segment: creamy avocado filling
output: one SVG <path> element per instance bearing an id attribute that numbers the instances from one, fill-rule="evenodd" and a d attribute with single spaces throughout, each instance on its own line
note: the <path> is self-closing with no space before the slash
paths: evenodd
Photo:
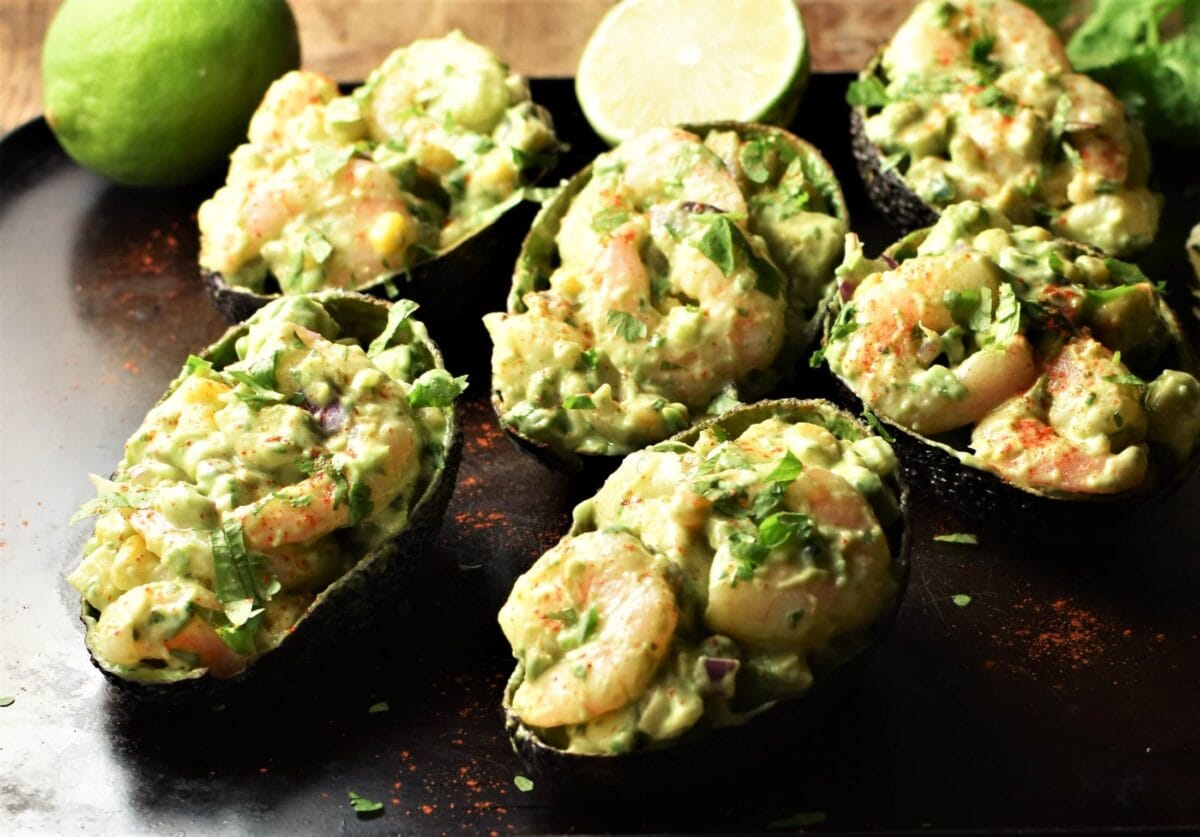
<path id="1" fill-rule="evenodd" d="M 884 167 L 894 169 L 925 203 L 940 208 L 962 200 L 982 201 L 1020 224 L 1044 224 L 1059 235 L 1093 244 L 1111 255 L 1126 255 L 1149 246 L 1157 229 L 1162 199 L 1146 187 L 1151 163 L 1141 129 L 1127 121 L 1121 103 L 1107 89 L 1082 74 L 1073 73 L 1057 36 L 1034 12 L 1011 0 L 923 0 L 884 50 L 877 73 L 854 84 L 850 99 L 875 111 L 865 122 L 866 135 L 885 156 Z"/>
<path id="2" fill-rule="evenodd" d="M 621 454 L 675 433 L 706 412 L 720 412 L 740 396 L 761 394 L 778 378 L 777 365 L 789 366 L 799 347 L 794 345 L 828 287 L 847 226 L 836 181 L 817 153 L 774 131 L 711 131 L 703 138 L 686 130 L 654 130 L 595 159 L 581 189 L 577 178 L 547 209 L 570 202 L 561 213 L 542 211 L 517 271 L 537 274 L 533 287 L 516 286 L 507 314 L 493 313 L 483 319 L 493 341 L 493 382 L 502 422 L 523 436 L 562 452 Z"/>
<path id="3" fill-rule="evenodd" d="M 982 204 L 966 202 L 946 208 L 936 226 L 903 239 L 880 260 L 865 259 L 855 237 L 847 236 L 847 257 L 839 270 L 843 302 L 822 354 L 832 369 L 875 411 L 922 435 L 943 440 L 968 463 L 989 470 L 1018 485 L 1048 494 L 1114 493 L 1137 487 L 1147 475 L 1153 453 L 1168 463 L 1189 458 L 1200 435 L 1200 385 L 1190 373 L 1163 368 L 1168 359 L 1176 363 L 1180 334 L 1158 288 L 1134 265 L 1101 256 L 1038 227 L 1019 227 Z"/>
<path id="4" fill-rule="evenodd" d="M 375 284 L 448 249 L 488 224 L 518 196 L 524 175 L 544 167 L 557 145 L 549 114 L 531 101 L 527 84 L 486 49 L 455 32 L 441 39 L 417 41 L 392 53 L 355 92 L 341 97 L 334 82 L 313 72 L 293 71 L 272 84 L 250 124 L 247 142 L 233 152 L 226 185 L 199 208 L 201 234 L 200 265 L 221 275 L 231 284 L 264 293 L 271 277 L 286 295 L 328 288 L 356 289 Z"/>
<path id="5" fill-rule="evenodd" d="M 819 416 L 803 422 L 769 417 L 732 436 L 718 426 L 702 429 L 693 444 L 670 441 L 629 455 L 594 497 L 576 507 L 573 531 L 518 579 L 498 619 L 519 663 L 508 691 L 508 707 L 547 745 L 576 752 L 613 754 L 674 739 L 696 726 L 734 724 L 779 699 L 805 693 L 813 683 L 813 660 L 876 623 L 898 595 L 891 555 L 880 521 L 893 522 L 897 501 L 883 482 L 897 467 L 890 445 L 878 437 L 865 437 L 846 420 Z"/>
<path id="6" fill-rule="evenodd" d="M 202 668 L 221 678 L 241 671 L 249 660 L 279 644 L 322 591 L 374 547 L 406 525 L 410 511 L 442 464 L 447 408 L 462 384 L 434 366 L 422 325 L 409 318 L 415 306 L 403 299 L 391 307 L 387 328 L 366 349 L 347 337 L 319 301 L 293 296 L 271 303 L 254 316 L 236 346 L 236 360 L 221 367 L 193 356 L 165 398 L 151 410 L 125 446 L 125 456 L 110 480 L 92 476 L 98 494 L 75 517 L 98 516 L 81 563 L 67 578 L 80 592 L 96 622 L 87 635 L 90 649 L 106 667 L 132 680 L 171 680 Z"/>

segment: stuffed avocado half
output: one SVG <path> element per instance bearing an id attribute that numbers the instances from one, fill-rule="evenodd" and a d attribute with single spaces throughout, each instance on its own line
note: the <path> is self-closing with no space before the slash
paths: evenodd
<path id="1" fill-rule="evenodd" d="M 894 613 L 907 577 L 907 540 L 896 460 L 888 443 L 827 402 L 783 400 L 738 407 L 656 445 L 629 455 L 595 494 L 575 508 L 572 530 L 518 579 L 498 618 L 518 663 L 504 696 L 509 728 L 521 753 L 535 763 L 554 753 L 594 757 L 661 748 L 702 737 L 701 731 L 740 724 L 801 695 L 876 641 Z"/>
<path id="2" fill-rule="evenodd" d="M 618 456 L 676 433 L 705 414 L 718 412 L 740 399 L 760 397 L 791 373 L 804 348 L 817 336 L 818 313 L 829 290 L 849 215 L 833 171 L 815 148 L 781 129 L 751 124 L 721 124 L 650 131 L 602 155 L 563 185 L 535 219 L 516 266 L 507 312 L 489 314 L 484 321 L 493 341 L 492 378 L 495 406 L 504 429 L 558 463 L 578 468 L 581 455 Z"/>
<path id="3" fill-rule="evenodd" d="M 523 185 L 550 168 L 558 148 L 549 114 L 531 100 L 527 83 L 485 48 L 455 32 L 443 38 L 417 41 L 392 53 L 364 84 L 345 96 L 329 78 L 307 71 L 290 72 L 272 84 L 250 123 L 247 142 L 233 152 L 226 184 L 199 209 L 200 262 L 224 307 L 246 314 L 277 293 L 294 294 L 333 288 L 352 290 L 376 288 L 422 263 L 445 257 L 522 200 Z"/>
<path id="4" fill-rule="evenodd" d="M 935 226 L 908 235 L 875 260 L 865 258 L 855 236 L 847 237 L 847 257 L 840 269 L 839 309 L 832 321 L 822 355 L 832 371 L 874 411 L 896 425 L 1023 490 L 1047 496 L 1076 498 L 1137 492 L 1157 486 L 1194 456 L 1200 431 L 1200 389 L 1191 355 L 1159 288 L 1134 265 L 1103 256 L 1082 244 L 1055 237 L 1042 227 L 1019 227 L 983 204 L 965 202 L 946 208 Z"/>
<path id="5" fill-rule="evenodd" d="M 100 669 L 119 680 L 147 683 L 240 678 L 260 656 L 326 633 L 337 636 L 365 617 L 366 604 L 422 545 L 443 514 L 457 468 L 460 434 L 452 402 L 464 384 L 442 368 L 438 352 L 404 299 L 391 304 L 343 291 L 279 299 L 192 359 L 125 445 L 125 456 L 110 479 L 93 478 L 98 494 L 75 517 L 98 517 L 80 564 L 67 579 L 82 595 L 87 645 Z"/>
<path id="6" fill-rule="evenodd" d="M 855 154 L 872 199 L 905 230 L 931 225 L 940 209 L 962 200 L 979 200 L 1004 213 L 1017 224 L 1043 224 L 1059 235 L 1091 244 L 1114 256 L 1127 256 L 1148 247 L 1157 232 L 1162 198 L 1146 186 L 1150 171 L 1149 151 L 1140 127 L 1127 120 L 1121 102 L 1099 83 L 1073 71 L 1058 36 L 1033 11 L 1014 0 L 923 0 L 848 92 Z"/>

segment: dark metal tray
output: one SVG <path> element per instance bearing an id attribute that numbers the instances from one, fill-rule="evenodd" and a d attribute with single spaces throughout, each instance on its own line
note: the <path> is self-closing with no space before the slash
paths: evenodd
<path id="1" fill-rule="evenodd" d="M 409 602 L 401 602 L 376 631 L 347 641 L 343 658 L 324 661 L 287 692 L 250 705 L 153 711 L 129 703 L 90 666 L 76 619 L 77 597 L 62 578 L 77 560 L 88 526 L 66 527 L 71 512 L 90 495 L 87 472 L 107 473 L 119 459 L 123 442 L 186 358 L 224 328 L 205 297 L 195 266 L 195 207 L 215 185 L 163 194 L 113 187 L 67 161 L 40 119 L 17 130 L 0 144 L 0 463 L 0 694 L 17 698 L 0 712 L 0 831 L 119 833 L 553 831 L 742 831 L 781 827 L 888 832 L 1167 829 L 1200 826 L 1200 478 L 1194 475 L 1166 502 L 1125 515 L 1064 516 L 1062 525 L 967 518 L 941 484 L 914 473 L 913 578 L 892 636 L 805 730 L 791 730 L 775 751 L 748 753 L 715 784 L 680 799 L 638 787 L 603 804 L 553 797 L 544 786 L 522 793 L 512 781 L 523 770 L 505 739 L 498 701 L 512 663 L 494 617 L 515 576 L 567 529 L 570 508 L 596 485 L 549 472 L 517 452 L 500 434 L 485 402 L 489 350 L 478 319 L 460 312 L 504 299 L 513 255 L 497 253 L 493 288 L 456 312 L 426 312 L 455 372 L 470 372 L 463 467 L 444 527 Z M 874 252 L 891 234 L 867 205 L 849 154 L 844 76 L 816 76 L 794 128 L 825 151 L 845 185 L 856 227 Z M 1165 232 L 1144 266 L 1171 281 L 1175 309 L 1185 311 L 1183 238 L 1200 193 L 1200 174 L 1183 155 L 1162 154 L 1157 163 L 1169 195 Z M 600 148 L 579 115 L 569 81 L 535 83 L 573 147 L 564 174 Z M 382 816 L 360 820 L 347 804 L 348 790 L 385 803 Z M 981 542 L 976 548 L 935 543 L 934 534 L 973 531 Z M 828 379 L 813 372 L 802 386 L 806 395 L 830 392 Z"/>

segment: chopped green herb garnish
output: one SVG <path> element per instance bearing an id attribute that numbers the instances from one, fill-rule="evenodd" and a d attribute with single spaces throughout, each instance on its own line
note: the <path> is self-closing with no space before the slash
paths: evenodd
<path id="1" fill-rule="evenodd" d="M 387 701 L 380 701 L 371 705 L 368 709 L 368 714 L 374 714 L 388 712 L 390 708 Z"/>
<path id="2" fill-rule="evenodd" d="M 868 425 L 882 438 L 889 443 L 894 443 L 895 440 L 881 420 L 878 417 L 869 407 L 864 406 L 862 413 L 863 418 L 867 421 Z"/>
<path id="3" fill-rule="evenodd" d="M 1016 111 L 1016 104 L 1002 91 L 994 86 L 988 86 L 975 95 L 972 100 L 973 104 L 979 107 L 990 107 L 1000 111 L 1004 115 L 1013 116 Z"/>
<path id="4" fill-rule="evenodd" d="M 976 535 L 968 533 L 949 533 L 945 534 L 940 534 L 933 537 L 933 541 L 946 543 L 968 545 L 978 545 L 978 540 Z"/>
<path id="5" fill-rule="evenodd" d="M 767 137 L 757 137 L 742 144 L 739 153 L 739 161 L 742 171 L 751 182 L 758 184 L 765 184 L 770 178 L 771 172 L 767 160 L 767 149 L 772 143 Z"/>
<path id="6" fill-rule="evenodd" d="M 533 152 L 514 146 L 510 146 L 514 162 L 520 170 L 535 169 L 547 169 L 553 166 L 557 157 L 553 151 L 541 152 Z"/>
<path id="7" fill-rule="evenodd" d="M 383 809 L 383 803 L 370 800 L 361 796 L 353 791 L 348 791 L 349 802 L 359 816 L 367 815 L 369 816 L 379 814 Z"/>
<path id="8" fill-rule="evenodd" d="M 593 370 L 597 369 L 599 365 L 599 356 L 598 351 L 594 348 L 589 348 L 581 353 L 582 360 L 587 368 Z"/>
<path id="9" fill-rule="evenodd" d="M 790 484 L 799 476 L 803 469 L 803 464 L 789 449 L 785 455 L 765 478 L 769 482 L 781 482 Z"/>
<path id="10" fill-rule="evenodd" d="M 595 405 L 591 397 L 585 394 L 573 394 L 566 397 L 563 403 L 564 408 L 569 410 L 590 409 L 595 409 Z"/>
<path id="11" fill-rule="evenodd" d="M 633 342 L 645 338 L 647 333 L 646 324 L 628 312 L 616 310 L 610 310 L 607 314 L 606 321 L 607 325 L 614 328 L 619 336 L 629 342 Z"/>
<path id="12" fill-rule="evenodd" d="M 970 595 L 961 593 L 960 594 L 956 594 L 951 597 L 951 601 L 957 606 L 961 608 L 966 606 L 971 602 L 972 598 Z"/>
<path id="13" fill-rule="evenodd" d="M 150 491 L 131 491 L 129 492 L 116 492 L 90 500 L 82 505 L 69 520 L 69 526 L 86 518 L 101 515 L 118 508 L 132 508 L 137 509 L 148 508 L 152 506 L 156 495 Z"/>
<path id="14" fill-rule="evenodd" d="M 386 325 L 382 332 L 370 343 L 367 351 L 368 357 L 373 357 L 388 348 L 389 344 L 393 339 L 400 328 L 418 308 L 418 304 L 406 299 L 396 301 L 390 306 Z"/>
<path id="15" fill-rule="evenodd" d="M 8 707 L 14 704 L 15 700 L 15 696 L 0 696 L 0 708 Z"/>
<path id="16" fill-rule="evenodd" d="M 696 246 L 698 250 L 717 266 L 726 278 L 732 274 L 736 266 L 736 255 L 740 253 L 743 259 L 755 274 L 757 290 L 771 297 L 780 297 L 784 284 L 783 276 L 773 264 L 757 254 L 742 230 L 727 215 L 715 215 L 709 224 L 708 228 Z"/>
<path id="17" fill-rule="evenodd" d="M 882 81 L 876 76 L 869 77 L 852 81 L 847 90 L 846 101 L 850 106 L 882 107 L 890 103 L 890 98 Z"/>
<path id="18" fill-rule="evenodd" d="M 560 648 L 564 651 L 569 651 L 580 646 L 588 640 L 594 632 L 598 624 L 599 616 L 597 608 L 593 606 L 574 622 L 566 625 L 558 634 L 556 640 Z"/>
<path id="19" fill-rule="evenodd" d="M 516 775 L 514 778 L 514 784 L 521 792 L 529 792 L 533 790 L 534 786 L 534 782 L 530 779 L 522 775 Z"/>
<path id="20" fill-rule="evenodd" d="M 369 486 L 364 481 L 355 481 L 350 488 L 348 497 L 350 514 L 349 526 L 355 527 L 363 520 L 369 518 L 374 509 Z"/>
<path id="21" fill-rule="evenodd" d="M 209 361 L 194 355 L 189 355 L 185 367 L 189 374 L 193 374 L 200 370 L 212 370 L 213 364 Z"/>
<path id="22" fill-rule="evenodd" d="M 454 401 L 467 388 L 468 382 L 466 375 L 455 377 L 444 370 L 435 368 L 422 373 L 413 383 L 408 396 L 409 405 L 414 408 L 432 407 L 439 408 L 449 407 Z"/>
<path id="23" fill-rule="evenodd" d="M 611 233 L 629 220 L 631 214 L 627 211 L 613 206 L 599 211 L 592 217 L 591 228 L 597 233 L 603 235 Z"/>

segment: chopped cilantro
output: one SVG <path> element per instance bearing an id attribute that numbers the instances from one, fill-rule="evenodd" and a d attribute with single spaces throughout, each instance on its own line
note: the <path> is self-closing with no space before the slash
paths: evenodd
<path id="1" fill-rule="evenodd" d="M 1133 285 L 1145 283 L 1149 285 L 1150 281 L 1137 265 L 1111 258 L 1105 258 L 1104 263 L 1109 272 L 1110 277 L 1124 285 Z"/>
<path id="2" fill-rule="evenodd" d="M 597 369 L 599 365 L 599 356 L 597 350 L 594 348 L 589 348 L 581 353 L 582 360 L 587 368 L 593 370 Z"/>
<path id="3" fill-rule="evenodd" d="M 631 214 L 627 211 L 613 206 L 601 210 L 594 215 L 591 224 L 592 230 L 602 235 L 611 233 L 629 220 Z"/>
<path id="4" fill-rule="evenodd" d="M 616 310 L 609 310 L 606 319 L 607 325 L 614 328 L 619 336 L 629 342 L 633 342 L 645 338 L 647 331 L 646 324 L 628 312 Z"/>
<path id="5" fill-rule="evenodd" d="M 15 703 L 15 696 L 0 696 L 0 708 L 8 707 Z"/>
<path id="6" fill-rule="evenodd" d="M 1003 115 L 1012 116 L 1016 111 L 1016 104 L 1002 90 L 990 84 L 973 97 L 972 103 L 979 107 L 990 107 L 1000 111 Z"/>
<path id="7" fill-rule="evenodd" d="M 537 169 L 548 169 L 552 167 L 557 159 L 553 150 L 542 152 L 533 152 L 514 146 L 510 146 L 513 160 L 520 170 Z"/>
<path id="8" fill-rule="evenodd" d="M 937 542 L 966 545 L 978 545 L 978 539 L 976 535 L 968 533 L 948 533 L 933 536 L 933 540 Z"/>
<path id="9" fill-rule="evenodd" d="M 557 642 L 562 651 L 569 651 L 585 643 L 594 632 L 598 624 L 599 616 L 597 608 L 593 605 L 572 623 L 568 623 L 557 635 Z"/>
<path id="10" fill-rule="evenodd" d="M 739 253 L 756 276 L 756 289 L 770 297 L 779 297 L 783 290 L 784 278 L 774 264 L 758 255 L 742 230 L 726 215 L 716 215 L 709 224 L 708 228 L 696 246 L 699 251 L 719 268 L 724 276 L 731 276 L 736 266 L 736 257 Z"/>
<path id="11" fill-rule="evenodd" d="M 882 438 L 889 443 L 894 443 L 895 440 L 886 427 L 874 412 L 869 407 L 864 406 L 862 413 L 863 418 L 867 421 L 868 425 Z"/>
<path id="12" fill-rule="evenodd" d="M 563 405 L 568 410 L 591 409 L 595 409 L 595 405 L 591 397 L 585 394 L 568 395 L 564 400 Z"/>
<path id="13" fill-rule="evenodd" d="M 432 407 L 441 408 L 449 407 L 454 401 L 467 388 L 467 375 L 454 377 L 444 370 L 435 368 L 426 371 L 414 381 L 408 395 L 409 405 L 414 408 Z"/>
<path id="14" fill-rule="evenodd" d="M 529 792 L 533 790 L 534 786 L 534 782 L 530 779 L 522 775 L 516 775 L 514 778 L 514 785 L 522 792 Z"/>
<path id="15" fill-rule="evenodd" d="M 387 701 L 380 701 L 371 705 L 368 709 L 368 714 L 374 714 L 388 712 L 390 708 Z"/>
<path id="16" fill-rule="evenodd" d="M 348 791 L 349 802 L 358 815 L 365 818 L 381 813 L 383 809 L 383 803 L 370 800 L 360 795 L 353 791 Z"/>
<path id="17" fill-rule="evenodd" d="M 102 497 L 95 498 L 83 504 L 69 520 L 69 526 L 88 517 L 101 515 L 118 508 L 133 508 L 138 509 L 151 507 L 156 496 L 152 491 L 115 492 Z"/>
<path id="18" fill-rule="evenodd" d="M 847 89 L 846 101 L 850 106 L 882 107 L 888 104 L 890 99 L 885 86 L 881 80 L 874 75 L 869 77 L 852 81 Z"/>
<path id="19" fill-rule="evenodd" d="M 194 355 L 189 355 L 186 362 L 185 367 L 189 374 L 193 374 L 200 370 L 212 370 L 213 364 L 209 361 Z"/>
<path id="20" fill-rule="evenodd" d="M 1020 327 L 1021 306 L 1011 285 L 1003 282 L 999 288 L 999 299 L 996 305 L 993 328 L 991 337 L 995 342 L 1005 344 L 1019 333 Z"/>
<path id="21" fill-rule="evenodd" d="M 980 37 L 973 40 L 969 47 L 969 52 L 972 62 L 978 65 L 990 65 L 990 56 L 993 50 L 995 43 L 995 37 L 985 33 Z"/>
<path id="22" fill-rule="evenodd" d="M 367 353 L 369 357 L 373 357 L 386 349 L 400 328 L 418 308 L 418 304 L 406 299 L 395 301 L 389 308 L 388 317 L 384 330 L 368 345 Z"/>
<path id="23" fill-rule="evenodd" d="M 952 596 L 951 601 L 957 606 L 961 608 L 966 606 L 971 602 L 972 598 L 969 594 L 960 593 Z"/>
<path id="24" fill-rule="evenodd" d="M 814 521 L 809 515 L 795 512 L 777 512 L 767 517 L 759 526 L 759 542 L 770 550 L 783 545 L 793 540 L 806 541 L 811 535 L 815 527 Z"/>
<path id="25" fill-rule="evenodd" d="M 374 509 L 370 488 L 363 481 L 355 481 L 350 488 L 348 497 L 350 514 L 349 526 L 353 527 L 370 516 Z"/>
<path id="26" fill-rule="evenodd" d="M 739 161 L 742 171 L 751 182 L 758 184 L 765 184 L 770 178 L 771 173 L 767 155 L 768 147 L 772 144 L 770 139 L 766 137 L 757 137 L 744 143 L 739 150 Z"/>
<path id="27" fill-rule="evenodd" d="M 799 476 L 803 469 L 803 464 L 789 449 L 785 455 L 765 478 L 769 482 L 782 482 L 790 484 Z"/>

